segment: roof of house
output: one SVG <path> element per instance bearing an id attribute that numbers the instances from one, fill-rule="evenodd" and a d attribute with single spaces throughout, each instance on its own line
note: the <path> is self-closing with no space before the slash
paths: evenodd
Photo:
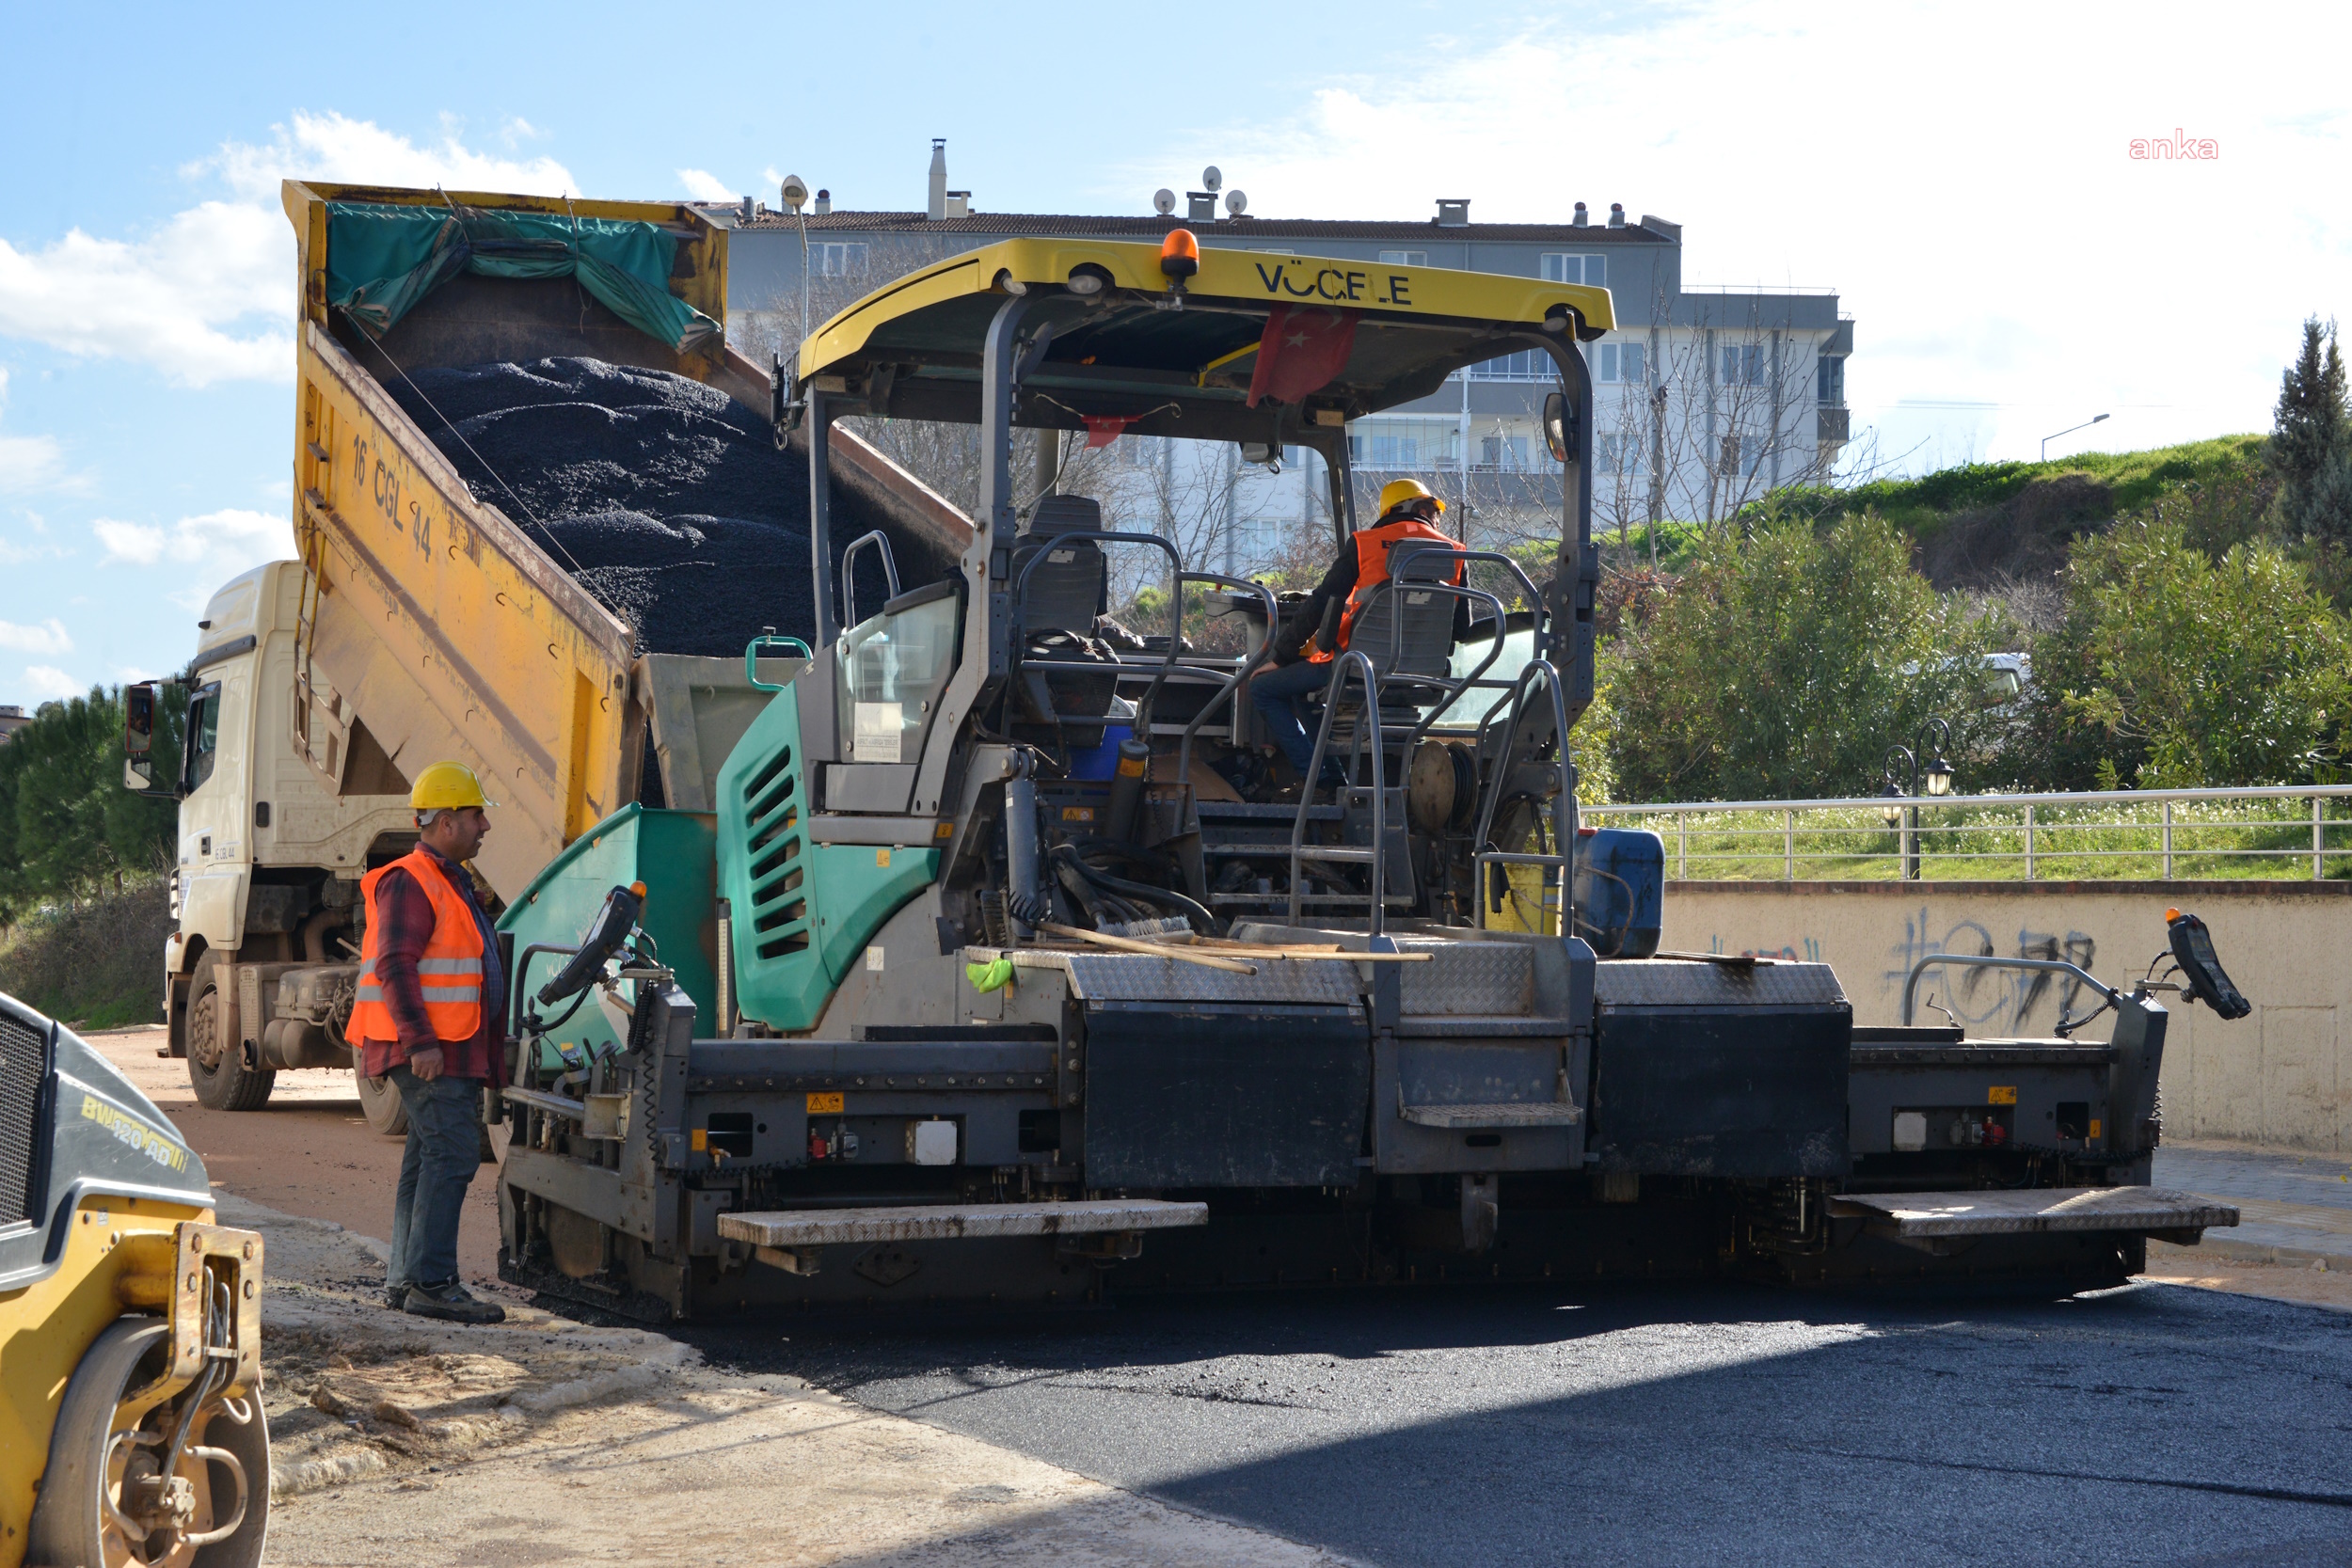
<path id="1" fill-rule="evenodd" d="M 805 219 L 810 230 L 889 231 L 1000 236 L 1093 236 L 1157 241 L 1173 228 L 1188 228 L 1205 241 L 1253 239 L 1399 240 L 1483 243 L 1667 244 L 1678 242 L 1680 226 L 1645 214 L 1638 223 L 1615 230 L 1603 225 L 1477 223 L 1441 226 L 1435 217 L 1416 222 L 1244 217 L 1192 221 L 1171 215 L 1133 216 L 987 213 L 932 220 L 922 211 L 837 211 Z M 748 224 L 736 222 L 738 230 L 792 229 L 791 214 L 769 209 Z M 711 203 L 714 215 L 727 210 Z"/>

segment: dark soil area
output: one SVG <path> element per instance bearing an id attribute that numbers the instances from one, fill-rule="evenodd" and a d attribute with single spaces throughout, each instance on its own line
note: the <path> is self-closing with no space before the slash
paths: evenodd
<path id="1" fill-rule="evenodd" d="M 166 885 L 157 881 L 31 914 L 0 935 L 0 989 L 47 1015 L 79 1028 L 98 1029 L 160 1022 L 162 1015 L 163 957 L 166 940 L 176 926 L 169 914 Z"/>
<path id="2" fill-rule="evenodd" d="M 637 630 L 644 651 L 736 657 L 765 626 L 807 640 L 814 632 L 808 467 L 801 451 L 779 451 L 765 421 L 717 389 L 681 376 L 580 356 L 422 370 L 386 388 L 454 464 L 480 499 L 497 506 Z M 835 578 L 841 546 L 880 526 L 889 535 L 905 588 L 930 580 L 942 562 L 836 487 L 830 508 Z M 859 604 L 870 610 L 885 594 L 880 569 L 867 550 L 859 564 Z"/>
<path id="3" fill-rule="evenodd" d="M 2036 480 L 1999 503 L 1953 513 L 1942 527 L 1923 535 L 1916 550 L 1920 571 L 1939 589 L 1986 587 L 2012 579 L 2046 578 L 2065 566 L 2072 538 L 2105 528 L 2117 512 L 2110 488 L 2086 475 L 2068 474 L 2048 480 Z"/>

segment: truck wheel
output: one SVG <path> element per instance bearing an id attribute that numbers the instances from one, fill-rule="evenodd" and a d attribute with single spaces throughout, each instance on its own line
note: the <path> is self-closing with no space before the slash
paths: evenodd
<path id="1" fill-rule="evenodd" d="M 215 953 L 208 952 L 199 960 L 191 983 L 186 1025 L 188 1071 L 198 1100 L 208 1108 L 239 1112 L 258 1110 L 264 1105 L 274 1086 L 275 1070 L 246 1068 L 238 1042 L 219 1039 L 217 993 L 219 966 Z"/>
<path id="2" fill-rule="evenodd" d="M 371 1129 L 387 1137 L 405 1138 L 407 1129 L 407 1119 L 405 1105 L 395 1085 L 389 1078 L 371 1079 L 360 1070 L 360 1053 L 355 1048 L 352 1054 L 356 1084 L 363 1114 Z"/>
<path id="3" fill-rule="evenodd" d="M 127 1315 L 107 1327 L 84 1356 L 68 1384 L 51 1440 L 47 1467 L 27 1534 L 28 1561 L 97 1565 L 188 1564 L 195 1568 L 250 1568 L 261 1561 L 269 1509 L 270 1465 L 266 1416 L 252 1395 L 235 1405 L 215 1399 L 196 1413 L 172 1479 L 186 1482 L 176 1513 L 167 1504 L 175 1489 L 160 1486 L 154 1469 L 177 1423 L 177 1403 L 141 1397 L 162 1368 L 168 1348 L 169 1325 L 159 1318 Z M 152 1527 L 143 1536 L 131 1534 L 140 1524 Z"/>

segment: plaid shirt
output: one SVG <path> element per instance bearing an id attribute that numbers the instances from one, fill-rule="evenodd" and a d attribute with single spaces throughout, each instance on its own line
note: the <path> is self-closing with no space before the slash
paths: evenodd
<path id="1" fill-rule="evenodd" d="M 424 1007 L 416 967 L 434 933 L 436 915 L 430 896 L 405 867 L 389 868 L 377 882 L 372 917 L 376 948 L 374 970 L 400 1038 L 360 1041 L 360 1070 L 369 1078 L 382 1078 L 416 1052 L 437 1048 L 444 1053 L 443 1075 L 454 1078 L 484 1080 L 496 1088 L 505 1084 L 504 1021 L 505 990 L 493 927 L 476 900 L 468 871 L 442 859 L 449 879 L 474 916 L 485 941 L 482 1027 L 463 1042 L 437 1039 Z"/>

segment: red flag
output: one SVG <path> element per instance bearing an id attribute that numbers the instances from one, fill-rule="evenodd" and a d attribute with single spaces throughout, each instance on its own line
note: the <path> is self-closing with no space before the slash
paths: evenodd
<path id="1" fill-rule="evenodd" d="M 1094 416 L 1081 416 L 1088 432 L 1087 450 L 1093 450 L 1109 444 L 1124 434 L 1127 427 L 1141 417 Z"/>
<path id="2" fill-rule="evenodd" d="M 1263 397 L 1293 404 L 1330 383 L 1345 366 L 1351 352 L 1359 314 L 1351 311 L 1283 306 L 1269 313 L 1262 338 L 1247 404 L 1254 408 Z"/>

